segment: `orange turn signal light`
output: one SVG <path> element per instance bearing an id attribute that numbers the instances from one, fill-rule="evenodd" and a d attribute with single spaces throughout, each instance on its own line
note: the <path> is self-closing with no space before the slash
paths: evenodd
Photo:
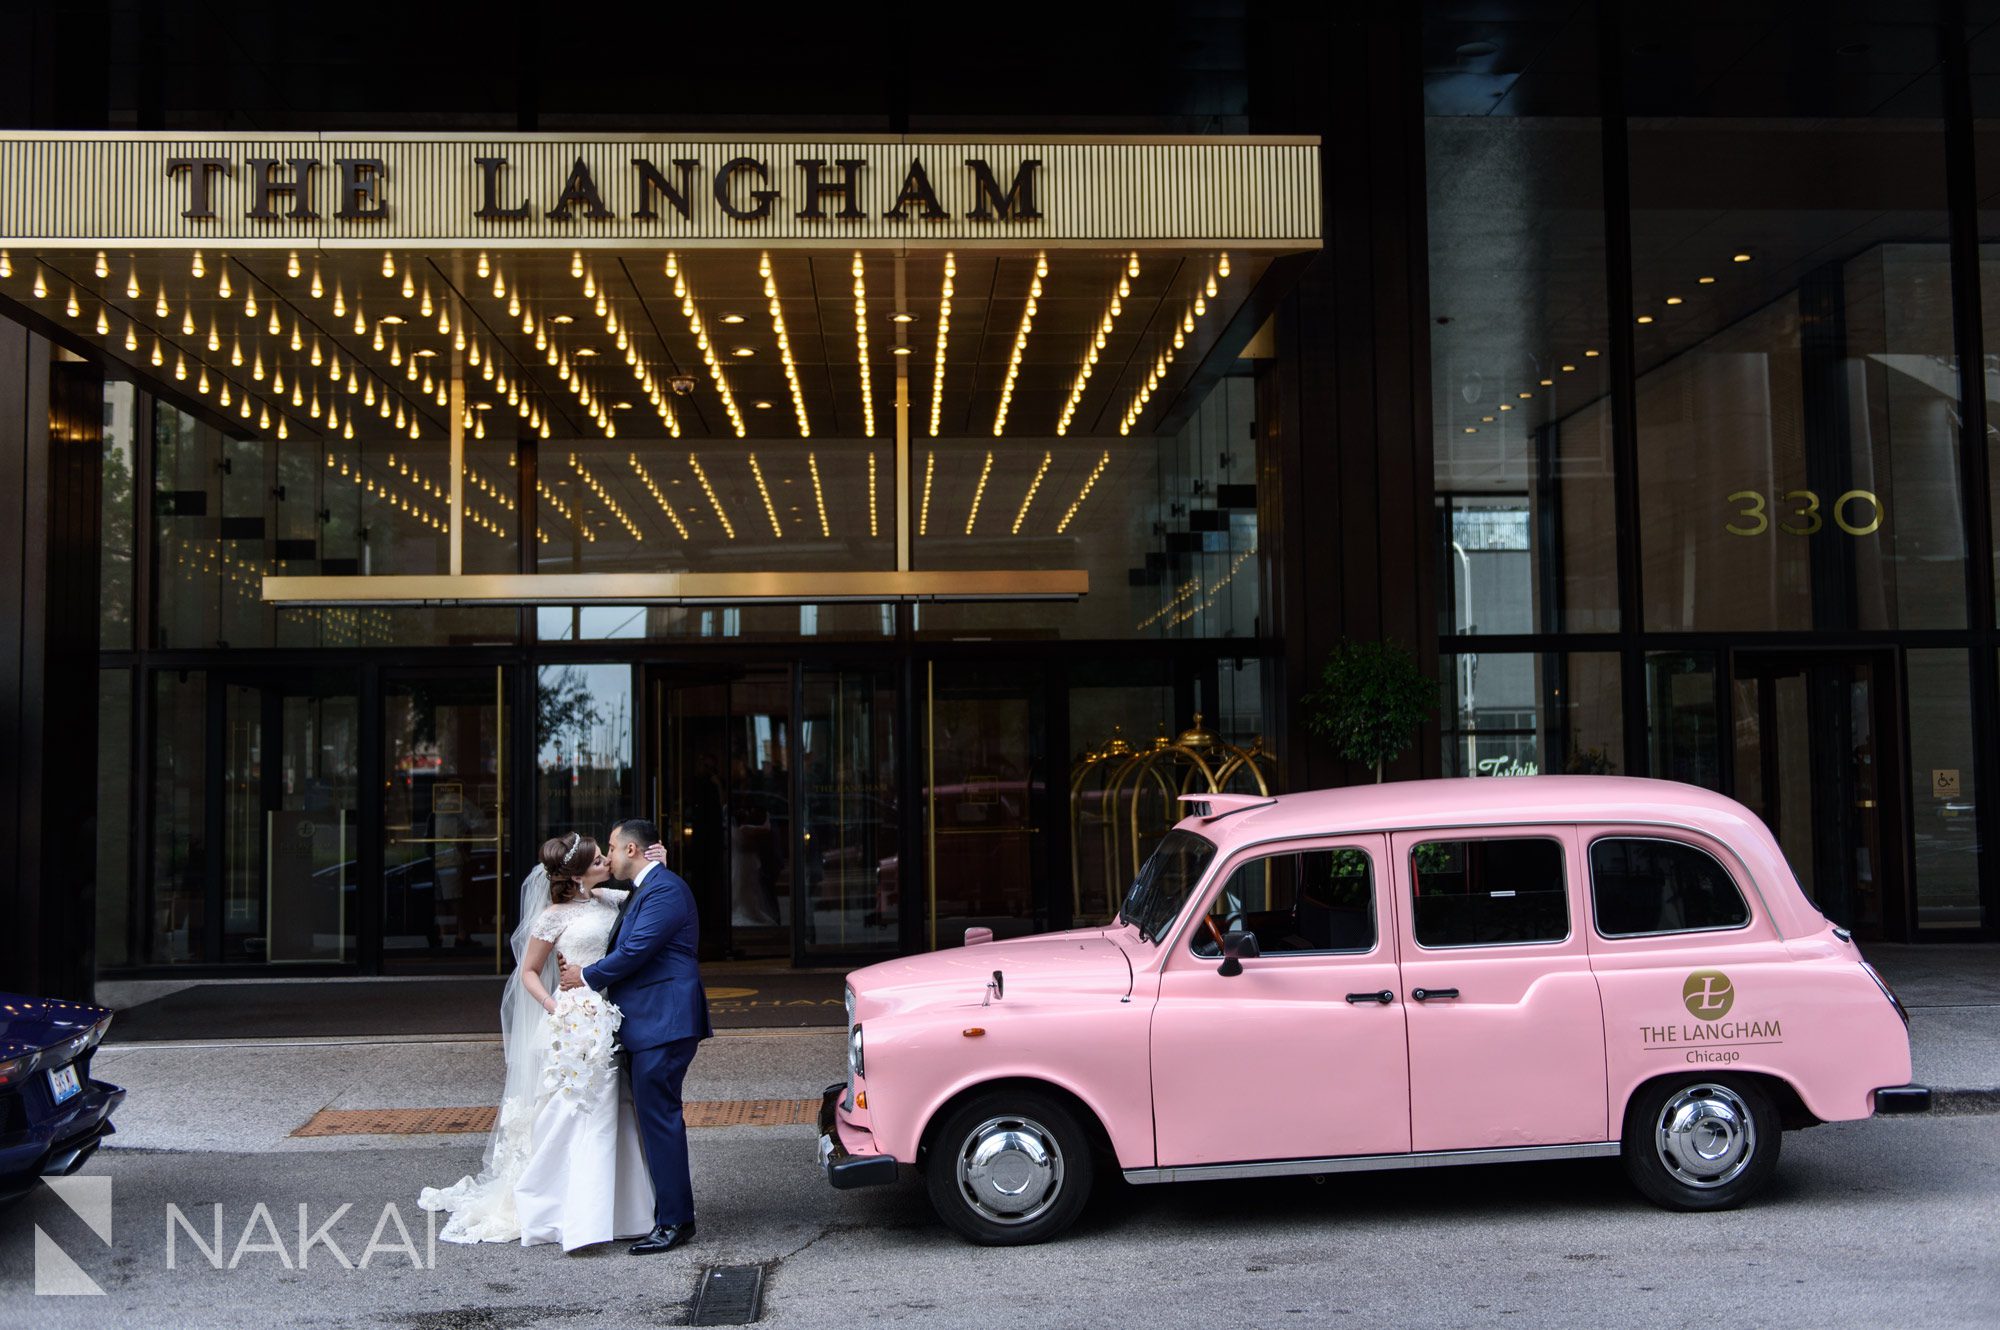
<path id="1" fill-rule="evenodd" d="M 962 1030 L 962 1035 L 969 1038 L 978 1037 L 982 1037 L 987 1032 L 981 1027 L 970 1027 Z"/>
<path id="2" fill-rule="evenodd" d="M 863 1110 L 867 1109 L 867 1101 L 866 1092 L 865 1090 L 858 1093 L 856 1100 L 856 1108 Z"/>

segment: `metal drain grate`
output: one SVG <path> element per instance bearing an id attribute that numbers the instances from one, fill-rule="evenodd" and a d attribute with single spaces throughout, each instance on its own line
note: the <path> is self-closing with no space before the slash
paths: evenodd
<path id="1" fill-rule="evenodd" d="M 712 1266 L 704 1270 L 688 1324 L 698 1326 L 751 1324 L 761 1319 L 761 1303 L 764 1269 L 758 1265 Z"/>
<path id="2" fill-rule="evenodd" d="M 765 1126 L 808 1124 L 817 1122 L 819 1100 L 756 1099 L 748 1100 L 687 1102 L 684 1106 L 685 1123 L 689 1128 L 745 1125 Z"/>

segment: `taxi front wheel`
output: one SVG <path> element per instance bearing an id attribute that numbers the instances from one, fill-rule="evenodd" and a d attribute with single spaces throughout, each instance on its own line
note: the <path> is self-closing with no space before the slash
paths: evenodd
<path id="1" fill-rule="evenodd" d="M 1025 1090 L 982 1093 L 959 1107 L 942 1123 L 927 1155 L 927 1188 L 938 1217 L 966 1238 L 982 1245 L 1023 1245 L 1048 1240 L 1071 1225 L 1086 1203 L 1094 1177 L 1089 1141 L 1072 1111 L 1052 1096 Z"/>
<path id="2" fill-rule="evenodd" d="M 1649 1199 L 1664 1208 L 1683 1211 L 1721 1210 L 1737 1206 L 1767 1183 L 1777 1167 L 1783 1127 L 1768 1095 L 1753 1081 L 1742 1077 L 1710 1076 L 1666 1079 L 1640 1090 L 1627 1107 L 1621 1152 L 1630 1181 Z"/>

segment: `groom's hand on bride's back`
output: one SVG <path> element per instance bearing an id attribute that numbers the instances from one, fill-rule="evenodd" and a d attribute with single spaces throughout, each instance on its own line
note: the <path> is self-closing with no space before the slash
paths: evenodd
<path id="1" fill-rule="evenodd" d="M 566 990 L 578 988 L 583 986 L 581 968 L 574 963 L 564 960 L 560 967 L 560 977 L 559 988 Z"/>

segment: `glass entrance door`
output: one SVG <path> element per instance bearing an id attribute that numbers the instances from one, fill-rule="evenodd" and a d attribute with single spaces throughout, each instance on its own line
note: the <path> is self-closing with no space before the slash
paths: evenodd
<path id="1" fill-rule="evenodd" d="M 655 802 L 670 867 L 690 884 L 698 905 L 703 959 L 789 959 L 794 955 L 793 670 L 782 666 L 718 674 L 663 670 L 653 678 L 655 714 L 661 718 Z"/>
<path id="2" fill-rule="evenodd" d="M 1808 894 L 1826 916 L 1866 937 L 1878 937 L 1901 916 L 1899 832 L 1894 825 L 1901 788 L 1885 699 L 1893 692 L 1887 658 L 1873 653 L 1738 653 L 1733 660 L 1731 707 L 1735 796 L 1769 824 Z"/>
<path id="3" fill-rule="evenodd" d="M 505 853 L 508 714 L 506 669 L 393 674 L 383 682 L 383 816 L 382 941 L 384 970 L 467 970 L 499 973 L 505 968 L 510 878 Z"/>
<path id="4" fill-rule="evenodd" d="M 900 903 L 897 892 L 900 826 L 896 680 L 888 670 L 807 667 L 802 674 L 800 752 L 805 817 L 799 847 L 799 951 L 811 963 L 825 964 L 839 958 L 895 954 L 899 948 Z"/>
<path id="5" fill-rule="evenodd" d="M 1049 930 L 1047 829 L 1049 825 L 1043 688 L 1031 671 L 940 660 L 929 666 L 923 785 L 929 948 L 956 945 L 968 926 L 990 927 L 996 939 Z"/>
<path id="6" fill-rule="evenodd" d="M 348 680 L 312 675 L 282 680 L 264 675 L 220 673 L 209 676 L 209 713 L 222 718 L 210 741 L 209 842 L 221 848 L 212 867 L 211 956 L 222 962 L 352 963 L 355 959 L 355 867 L 358 838 L 359 702 Z"/>

